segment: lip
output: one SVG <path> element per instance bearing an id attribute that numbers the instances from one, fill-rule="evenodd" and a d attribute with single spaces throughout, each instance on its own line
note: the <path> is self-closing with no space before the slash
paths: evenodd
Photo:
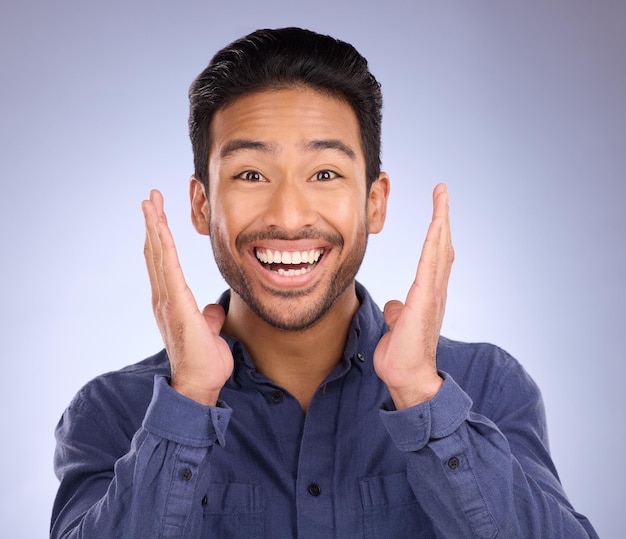
<path id="1" fill-rule="evenodd" d="M 329 242 L 325 241 L 307 239 L 293 240 L 288 240 L 266 239 L 268 240 L 257 241 L 251 244 L 249 248 L 253 251 L 256 249 L 268 249 L 282 251 L 301 251 L 319 249 L 329 250 L 332 246 Z"/>
<path id="2" fill-rule="evenodd" d="M 299 288 L 310 287 L 322 274 L 328 258 L 333 249 L 331 245 L 325 242 L 311 242 L 311 240 L 289 242 L 272 240 L 260 242 L 250 247 L 247 251 L 247 256 L 250 258 L 252 266 L 262 282 L 264 282 L 267 286 L 275 288 Z M 311 270 L 299 275 L 290 276 L 286 275 L 282 275 L 275 271 L 267 269 L 257 257 L 256 252 L 257 249 L 263 250 L 268 249 L 276 251 L 287 251 L 291 252 L 300 251 L 323 250 L 322 257 L 312 266 Z"/>

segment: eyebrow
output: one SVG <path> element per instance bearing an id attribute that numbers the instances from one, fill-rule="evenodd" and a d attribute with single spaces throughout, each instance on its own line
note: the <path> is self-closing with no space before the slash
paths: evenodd
<path id="1" fill-rule="evenodd" d="M 245 139 L 235 139 L 226 143 L 220 150 L 220 158 L 224 158 L 229 156 L 232 154 L 242 150 L 252 150 L 267 153 L 277 153 L 277 148 L 272 144 L 267 142 Z"/>
<path id="2" fill-rule="evenodd" d="M 278 148 L 272 143 L 262 141 L 247 139 L 235 139 L 226 143 L 220 150 L 220 158 L 223 159 L 239 151 L 246 150 L 250 150 L 272 154 L 278 153 Z M 320 139 L 306 142 L 303 147 L 307 151 L 320 151 L 329 149 L 338 151 L 342 153 L 352 160 L 357 159 L 354 150 L 340 140 L 336 139 Z"/>
<path id="3" fill-rule="evenodd" d="M 356 155 L 354 151 L 347 145 L 341 141 L 337 139 L 324 139 L 320 140 L 315 140 L 307 142 L 304 146 L 306 150 L 317 151 L 329 149 L 338 151 L 344 154 L 352 160 L 356 159 Z"/>

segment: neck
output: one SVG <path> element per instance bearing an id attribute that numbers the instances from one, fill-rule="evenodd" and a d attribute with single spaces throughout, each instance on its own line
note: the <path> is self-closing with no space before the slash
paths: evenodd
<path id="1" fill-rule="evenodd" d="M 342 356 L 348 331 L 353 317 L 360 306 L 353 283 L 342 294 L 324 316 L 307 329 L 298 331 L 281 330 L 270 325 L 254 314 L 238 295 L 232 289 L 229 308 L 223 329 L 224 333 L 241 341 L 251 356 L 257 370 L 278 385 L 290 392 L 299 402 L 305 412 L 312 397 L 318 387 L 339 362 Z"/>

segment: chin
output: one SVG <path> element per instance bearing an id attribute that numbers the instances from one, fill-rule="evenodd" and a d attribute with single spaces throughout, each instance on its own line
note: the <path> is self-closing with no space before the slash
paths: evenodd
<path id="1" fill-rule="evenodd" d="M 242 297 L 250 309 L 264 322 L 274 328 L 286 331 L 303 331 L 315 325 L 330 309 L 335 302 L 327 297 L 319 299 L 312 304 L 308 293 L 292 291 L 289 294 L 281 294 L 281 298 L 271 306 L 266 302 L 262 302 L 256 299 Z"/>

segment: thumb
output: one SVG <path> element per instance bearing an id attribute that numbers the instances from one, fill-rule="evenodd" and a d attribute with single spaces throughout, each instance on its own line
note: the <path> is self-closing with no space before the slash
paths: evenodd
<path id="1" fill-rule="evenodd" d="M 219 334 L 224 323 L 225 319 L 225 312 L 222 306 L 217 304 L 207 304 L 202 311 L 202 314 L 209 327 L 215 334 Z"/>
<path id="2" fill-rule="evenodd" d="M 385 304 L 383 312 L 384 320 L 392 330 L 404 306 L 402 302 L 398 300 L 391 300 Z"/>

